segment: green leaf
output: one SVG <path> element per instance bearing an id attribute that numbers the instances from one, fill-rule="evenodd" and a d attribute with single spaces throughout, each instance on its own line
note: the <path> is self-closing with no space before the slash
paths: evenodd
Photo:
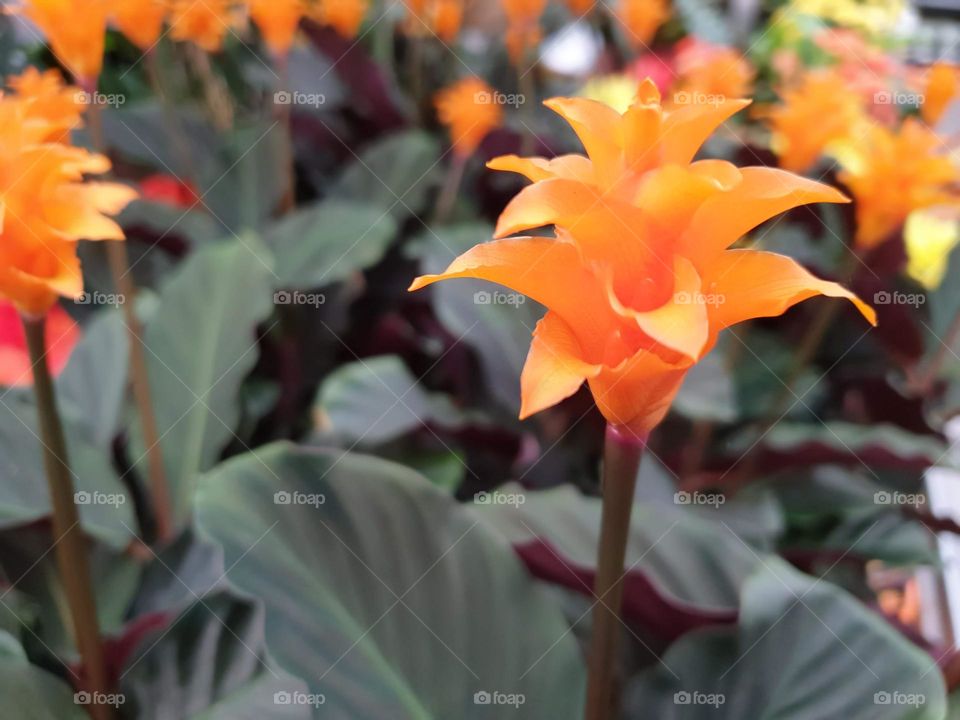
<path id="1" fill-rule="evenodd" d="M 475 692 L 522 693 L 526 701 L 518 716 L 531 720 L 564 717 L 583 702 L 584 673 L 579 653 L 552 595 L 531 580 L 507 544 L 490 534 L 467 510 L 407 468 L 373 458 L 336 451 L 312 451 L 280 443 L 223 463 L 202 479 L 198 493 L 197 522 L 201 532 L 223 545 L 228 578 L 234 586 L 261 599 L 266 607 L 267 647 L 282 668 L 307 681 L 311 692 L 325 695 L 322 716 L 355 720 L 450 719 L 474 720 L 496 716 L 488 707 L 474 703 Z"/>
<path id="2" fill-rule="evenodd" d="M 824 717 L 849 720 L 942 720 L 946 711 L 944 683 L 934 660 L 891 628 L 885 621 L 838 588 L 802 574 L 777 558 L 770 558 L 744 583 L 740 621 L 736 627 L 694 631 L 674 642 L 659 664 L 639 675 L 625 694 L 625 717 L 665 720 L 744 720 L 819 720 Z"/>
<path id="3" fill-rule="evenodd" d="M 23 650 L 14 638 L 6 632 L 0 631 L 0 694 L 3 698 L 4 716 L 21 720 L 86 720 L 88 716 L 81 705 L 77 704 L 72 689 L 60 679 L 40 668 L 30 664 Z"/>
<path id="4" fill-rule="evenodd" d="M 688 372 L 673 404 L 674 409 L 681 414 L 693 419 L 727 423 L 733 422 L 737 417 L 737 405 L 736 390 L 731 372 L 727 366 L 724 350 L 718 348 L 708 354 Z"/>
<path id="5" fill-rule="evenodd" d="M 61 412 L 72 419 L 87 441 L 108 451 L 113 438 L 120 432 L 122 415 L 127 395 L 129 344 L 128 332 L 121 311 L 117 309 L 100 311 L 84 328 L 83 336 L 71 354 L 68 364 L 56 381 Z"/>
<path id="6" fill-rule="evenodd" d="M 419 428 L 428 423 L 454 428 L 462 427 L 465 416 L 443 394 L 427 392 L 398 356 L 384 355 L 342 365 L 327 377 L 319 389 L 315 405 L 322 430 L 330 431 L 344 441 L 369 446 L 387 442 Z"/>
<path id="7" fill-rule="evenodd" d="M 309 717 L 309 708 L 297 705 L 299 714 L 280 715 L 285 706 L 274 705 L 273 699 L 276 692 L 306 692 L 303 684 L 278 672 L 272 666 L 263 649 L 263 613 L 250 601 L 239 600 L 222 591 L 197 599 L 164 629 L 145 637 L 130 657 L 121 674 L 121 688 L 127 699 L 130 714 L 141 720 L 159 720 L 165 718 L 239 718 L 243 715 L 225 715 L 229 708 L 245 707 L 247 714 L 258 708 L 261 713 L 258 717 Z"/>
<path id="8" fill-rule="evenodd" d="M 161 445 L 174 500 L 175 517 L 181 524 L 187 520 L 196 474 L 213 466 L 236 429 L 240 416 L 239 387 L 258 359 L 257 325 L 271 315 L 271 272 L 257 249 L 241 243 L 219 243 L 201 249 L 189 257 L 161 291 L 157 308 L 145 329 L 146 352 Z"/>
<path id="9" fill-rule="evenodd" d="M 35 408 L 30 397 L 9 395 L 0 405 L 0 528 L 16 527 L 50 516 L 51 509 L 40 441 L 40 432 Z M 135 528 L 132 503 L 112 466 L 108 449 L 94 445 L 85 438 L 87 429 L 64 417 L 64 429 L 75 491 L 91 501 L 79 505 L 81 523 L 85 531 L 114 548 L 124 548 L 132 538 L 129 528 Z"/>
<path id="10" fill-rule="evenodd" d="M 626 567 L 647 579 L 669 604 L 700 613 L 721 613 L 736 610 L 740 586 L 756 564 L 756 555 L 729 529 L 700 517 L 686 507 L 644 503 L 634 505 L 626 556 Z M 595 568 L 602 504 L 598 498 L 585 496 L 573 487 L 564 486 L 548 490 L 525 492 L 517 485 L 505 485 L 495 493 L 481 496 L 474 507 L 482 519 L 516 546 L 540 539 L 548 542 L 561 561 L 572 567 Z M 511 504 L 497 498 L 522 497 L 522 502 Z"/>
<path id="11" fill-rule="evenodd" d="M 440 147 L 438 141 L 422 130 L 411 130 L 394 134 L 373 143 L 365 149 L 337 180 L 331 191 L 332 197 L 366 203 L 388 212 L 397 220 L 419 214 L 424 208 L 441 175 L 442 165 L 438 162 Z"/>
<path id="12" fill-rule="evenodd" d="M 353 273 L 375 264 L 382 258 L 396 232 L 397 225 L 392 216 L 376 205 L 342 200 L 328 200 L 299 209 L 264 229 L 264 241 L 270 248 L 276 260 L 276 274 L 275 287 L 306 289 L 322 287 L 347 278 Z"/>

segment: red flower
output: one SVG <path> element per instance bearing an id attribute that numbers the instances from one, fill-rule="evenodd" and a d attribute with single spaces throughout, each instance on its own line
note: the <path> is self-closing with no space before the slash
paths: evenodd
<path id="1" fill-rule="evenodd" d="M 31 366 L 20 314 L 11 302 L 0 299 L 0 386 L 30 386 L 32 382 Z M 46 337 L 47 359 L 51 372 L 56 375 L 62 371 L 81 336 L 80 328 L 59 305 L 55 303 L 47 314 L 45 333 Z"/>
<path id="2" fill-rule="evenodd" d="M 165 174 L 159 173 L 147 177 L 140 181 L 141 199 L 166 204 L 185 209 L 192 208 L 198 201 L 198 195 L 196 191 L 190 184 Z"/>

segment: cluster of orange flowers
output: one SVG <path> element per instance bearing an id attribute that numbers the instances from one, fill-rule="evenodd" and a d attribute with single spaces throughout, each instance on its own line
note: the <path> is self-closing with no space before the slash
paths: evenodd
<path id="1" fill-rule="evenodd" d="M 21 312 L 32 315 L 44 314 L 59 296 L 78 297 L 83 293 L 83 281 L 76 249 L 79 240 L 123 240 L 123 231 L 108 215 L 116 214 L 137 195 L 131 188 L 116 183 L 84 182 L 84 176 L 103 174 L 111 168 L 108 158 L 68 144 L 69 131 L 80 123 L 82 107 L 77 88 L 66 87 L 55 70 L 42 74 L 32 68 L 8 82 L 12 92 L 0 96 L 0 275 L 0 295 L 12 301 Z"/>
<path id="2" fill-rule="evenodd" d="M 602 103 L 582 98 L 556 98 L 545 103 L 569 123 L 586 149 L 587 156 L 572 154 L 551 159 L 504 156 L 488 163 L 490 168 L 520 173 L 533 182 L 506 207 L 497 224 L 495 241 L 479 245 L 456 259 L 444 273 L 417 278 L 411 290 L 448 278 L 471 277 L 503 284 L 544 304 L 549 310 L 537 327 L 521 379 L 522 418 L 556 404 L 588 382 L 600 410 L 610 423 L 643 436 L 664 417 L 687 371 L 712 348 L 721 329 L 751 318 L 779 315 L 794 304 L 817 294 L 850 299 L 872 323 L 874 311 L 840 285 L 816 278 L 787 256 L 749 249 L 728 249 L 745 233 L 775 215 L 804 203 L 847 201 L 837 190 L 782 170 L 759 167 L 740 168 L 720 160 L 692 161 L 699 148 L 720 124 L 749 104 L 749 100 L 721 99 L 711 103 L 663 106 L 656 86 L 649 79 L 642 84 L 632 105 L 623 114 Z M 516 233 L 551 224 L 555 229 L 554 237 L 508 237 Z"/>
<path id="3" fill-rule="evenodd" d="M 77 12 L 76 0 L 25 0 L 17 11 L 35 23 L 45 34 L 54 53 L 79 81 L 95 80 L 101 70 L 106 29 L 111 23 L 141 49 L 147 51 L 159 41 L 166 22 L 173 40 L 192 42 L 208 52 L 220 51 L 227 35 L 242 27 L 247 14 L 257 26 L 267 45 L 275 54 L 282 55 L 290 50 L 301 19 L 310 18 L 333 27 L 344 36 L 354 37 L 367 13 L 369 0 L 191 0 L 84 0 L 82 12 Z"/>
<path id="4" fill-rule="evenodd" d="M 801 73 L 781 94 L 781 103 L 765 112 L 772 132 L 772 144 L 782 167 L 797 172 L 810 172 L 825 153 L 833 155 L 842 169 L 838 176 L 855 197 L 857 221 L 856 246 L 866 250 L 874 247 L 900 228 L 912 212 L 940 205 L 957 204 L 956 184 L 960 176 L 950 157 L 950 146 L 931 126 L 937 122 L 960 86 L 958 71 L 953 66 L 938 64 L 927 70 L 924 84 L 919 84 L 920 118 L 898 116 L 896 99 L 900 94 L 886 88 L 874 91 L 873 100 L 879 99 L 881 108 L 892 112 L 877 114 L 868 104 L 863 94 L 851 89 L 851 82 L 841 65 Z"/>

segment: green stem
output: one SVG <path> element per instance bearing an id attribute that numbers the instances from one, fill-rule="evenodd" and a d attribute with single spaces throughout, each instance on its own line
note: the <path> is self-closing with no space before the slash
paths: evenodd
<path id="1" fill-rule="evenodd" d="M 45 343 L 45 318 L 22 318 L 32 366 L 44 461 L 52 508 L 56 560 L 69 605 L 75 640 L 83 664 L 85 685 L 95 698 L 104 696 L 108 691 L 108 686 L 95 603 L 91 582 L 87 549 L 74 499 L 74 490 L 63 431 L 56 405 L 55 391 L 46 360 Z M 113 715 L 111 707 L 103 703 L 92 702 L 88 707 L 95 720 L 109 720 Z"/>
<path id="2" fill-rule="evenodd" d="M 618 704 L 615 691 L 617 685 L 616 662 L 620 633 L 625 557 L 637 473 L 647 440 L 646 436 L 639 437 L 625 428 L 611 425 L 607 428 L 605 440 L 602 497 L 602 516 L 594 592 L 595 598 L 588 664 L 588 682 L 585 720 L 606 720 L 616 716 Z"/>

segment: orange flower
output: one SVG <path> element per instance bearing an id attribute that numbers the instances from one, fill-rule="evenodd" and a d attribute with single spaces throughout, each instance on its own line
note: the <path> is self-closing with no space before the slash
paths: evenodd
<path id="1" fill-rule="evenodd" d="M 871 127 L 864 138 L 858 141 L 854 153 L 841 159 L 845 169 L 837 176 L 851 191 L 856 201 L 857 232 L 854 242 L 864 250 L 874 247 L 900 228 L 912 211 L 943 204 L 956 204 L 957 196 L 950 188 L 958 179 L 957 170 L 946 154 L 947 149 L 937 135 L 915 118 L 908 118 L 897 133 L 880 125 Z"/>
<path id="2" fill-rule="evenodd" d="M 112 14 L 111 19 L 118 29 L 136 46 L 145 51 L 153 47 L 157 42 L 162 32 L 168 8 L 166 0 L 112 0 L 111 7 Z"/>
<path id="3" fill-rule="evenodd" d="M 585 16 L 598 4 L 598 0 L 567 0 L 567 4 L 572 14 L 579 16 Z"/>
<path id="4" fill-rule="evenodd" d="M 728 98 L 737 98 L 752 95 L 753 78 L 755 74 L 752 66 L 736 49 L 697 40 L 691 36 L 677 44 L 677 53 L 675 61 L 675 69 L 679 77 L 675 90 L 689 95 Z"/>
<path id="5" fill-rule="evenodd" d="M 616 12 L 616 16 L 626 31 L 630 42 L 636 46 L 647 46 L 652 40 L 658 29 L 670 18 L 671 12 L 668 0 L 621 0 Z"/>
<path id="6" fill-rule="evenodd" d="M 444 273 L 416 278 L 411 291 L 446 278 L 471 277 L 503 284 L 549 308 L 537 327 L 521 378 L 522 418 L 558 403 L 587 381 L 600 410 L 610 423 L 644 435 L 664 417 L 687 371 L 712 348 L 721 329 L 751 318 L 777 316 L 794 304 L 817 294 L 850 299 L 872 323 L 874 311 L 843 287 L 814 277 L 788 256 L 747 249 L 727 249 L 746 232 L 783 211 L 806 203 L 847 201 L 837 190 L 778 169 L 758 167 L 739 168 L 721 160 L 690 161 L 717 126 L 750 102 L 738 100 L 663 109 L 656 86 L 649 79 L 642 84 L 634 104 L 622 114 L 601 103 L 581 98 L 556 98 L 545 103 L 570 123 L 589 155 L 566 155 L 551 159 L 504 156 L 489 163 L 490 168 L 517 172 L 534 181 L 510 202 L 499 218 L 493 242 L 478 245 L 456 259 Z M 515 233 L 548 225 L 555 226 L 555 237 L 509 237 Z"/>
<path id="7" fill-rule="evenodd" d="M 18 99 L 25 104 L 25 113 L 48 130 L 47 134 L 40 139 L 45 142 L 60 142 L 66 140 L 71 130 L 79 126 L 84 106 L 83 101 L 85 96 L 77 88 L 66 86 L 58 70 L 49 70 L 42 73 L 33 67 L 28 67 L 21 75 L 8 78 L 7 83 Z"/>
<path id="8" fill-rule="evenodd" d="M 539 20 L 546 7 L 546 0 L 502 0 L 508 24 L 505 38 L 505 42 L 510 59 L 515 65 L 519 65 L 528 50 L 537 46 L 541 38 L 541 31 L 539 25 Z"/>
<path id="9" fill-rule="evenodd" d="M 349 39 L 355 38 L 370 6 L 367 0 L 321 0 L 314 15 L 319 23 L 333 27 L 342 36 Z"/>
<path id="10" fill-rule="evenodd" d="M 449 43 L 454 41 L 459 33 L 463 17 L 463 7 L 462 0 L 436 0 L 433 6 L 432 27 L 435 34 L 443 41 Z"/>
<path id="11" fill-rule="evenodd" d="M 811 169 L 829 144 L 848 136 L 853 128 L 863 117 L 862 106 L 857 96 L 852 94 L 841 76 L 831 71 L 815 71 L 805 75 L 796 86 L 782 92 L 783 103 L 761 114 L 768 117 L 773 135 L 773 148 L 779 157 L 781 167 L 794 172 L 805 172 Z"/>
<path id="12" fill-rule="evenodd" d="M 452 41 L 459 32 L 463 14 L 463 5 L 462 0 L 405 0 L 407 15 L 404 25 L 405 32 L 415 37 L 421 38 L 431 35 L 435 35 L 444 42 Z"/>
<path id="13" fill-rule="evenodd" d="M 233 19 L 230 0 L 172 0 L 170 15 L 170 32 L 173 39 L 179 41 L 191 41 L 207 52 L 216 52 L 221 49 L 227 32 L 231 30 Z"/>
<path id="14" fill-rule="evenodd" d="M 495 91 L 482 80 L 476 77 L 468 77 L 438 92 L 434 101 L 440 122 L 449 128 L 454 154 L 463 157 L 471 155 L 490 131 L 501 123 L 502 113 Z"/>
<path id="15" fill-rule="evenodd" d="M 18 311 L 12 303 L 0 300 L 0 385 L 10 387 L 26 387 L 32 385 L 32 363 L 29 356 L 23 325 Z M 57 376 L 66 365 L 73 350 L 81 336 L 80 328 L 59 305 L 54 304 L 48 313 L 45 328 L 46 357 L 52 374 Z"/>
<path id="16" fill-rule="evenodd" d="M 301 19 L 307 9 L 303 0 L 249 0 L 250 17 L 259 29 L 267 45 L 275 55 L 283 56 L 288 53 L 292 44 Z"/>
<path id="17" fill-rule="evenodd" d="M 81 4 L 75 0 L 26 0 L 19 12 L 38 26 L 45 35 L 52 52 L 77 80 L 83 83 L 94 82 L 99 75 L 102 67 L 108 8 L 106 0 L 85 0 Z"/>
<path id="18" fill-rule="evenodd" d="M 921 118 L 930 125 L 934 125 L 938 122 L 949 105 L 958 95 L 960 91 L 960 68 L 949 63 L 939 62 L 926 69 L 925 76 L 925 84 L 923 93 L 924 99 L 920 107 Z"/>
<path id="19" fill-rule="evenodd" d="M 125 186 L 108 183 L 83 183 L 83 175 L 105 173 L 110 167 L 109 159 L 83 149 L 46 141 L 60 125 L 60 117 L 44 124 L 30 98 L 0 97 L 0 168 L 0 208 L 2 215 L 0 234 L 0 295 L 12 301 L 21 312 L 36 315 L 46 312 L 60 295 L 75 298 L 82 294 L 83 286 L 76 246 L 80 239 L 124 239 L 120 226 L 104 215 L 118 213 L 136 194 Z"/>

